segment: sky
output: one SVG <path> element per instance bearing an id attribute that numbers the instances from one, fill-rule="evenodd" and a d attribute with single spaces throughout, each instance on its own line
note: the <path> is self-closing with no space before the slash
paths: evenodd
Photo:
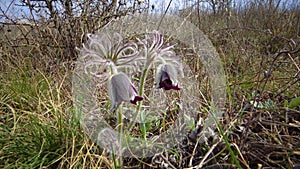
<path id="1" fill-rule="evenodd" d="M 6 21 L 5 20 L 5 15 L 15 20 L 20 21 L 20 18 L 31 18 L 31 15 L 29 10 L 28 7 L 21 6 L 21 4 L 20 0 L 0 0 L 0 22 Z M 150 0 L 151 5 L 152 4 L 155 4 L 157 10 L 159 8 L 166 8 L 168 5 L 170 0 Z M 181 3 L 178 3 L 182 0 L 172 0 L 172 6 L 177 6 Z M 36 0 L 31 0 L 31 2 L 34 2 Z M 130 1 L 130 0 L 127 2 L 132 2 L 132 0 Z"/>
<path id="2" fill-rule="evenodd" d="M 18 18 L 31 18 L 30 15 L 31 17 L 28 7 L 20 6 L 21 4 L 20 0 L 0 0 L 0 22 L 6 21 L 5 20 L 4 14 L 15 20 L 20 21 Z M 150 1 L 150 5 L 154 4 L 155 6 L 155 12 L 161 11 L 166 9 L 170 1 L 172 1 L 171 6 L 171 10 L 175 8 L 178 9 L 182 8 L 186 5 L 188 6 L 197 1 L 195 0 L 190 0 L 190 3 L 186 4 L 182 3 L 187 1 L 185 0 L 143 0 L 146 1 Z M 246 0 L 248 1 L 242 0 L 233 0 L 236 2 L 250 2 L 254 0 Z M 294 0 L 283 0 L 282 2 L 288 1 L 289 2 L 297 2 Z M 131 1 L 132 3 L 132 0 L 125 0 L 129 2 Z M 35 0 L 31 0 L 31 2 L 37 1 Z"/>
<path id="3" fill-rule="evenodd" d="M 0 13 L 1 20 L 2 20 L 4 16 L 3 16 L 4 14 L 9 16 L 13 18 L 19 17 L 17 16 L 19 15 L 23 16 L 20 14 L 24 11 L 24 7 L 19 7 L 15 5 L 18 3 L 18 0 L 0 0 L 0 5 L 1 15 Z"/>
<path id="4" fill-rule="evenodd" d="M 7 16 L 12 19 L 16 21 L 21 21 L 21 18 L 30 18 L 30 13 L 28 7 L 19 6 L 21 5 L 20 0 L 0 0 L 0 22 L 7 21 L 5 16 Z"/>

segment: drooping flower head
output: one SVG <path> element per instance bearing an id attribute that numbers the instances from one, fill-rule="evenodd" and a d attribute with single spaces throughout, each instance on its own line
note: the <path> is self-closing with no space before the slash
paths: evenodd
<path id="1" fill-rule="evenodd" d="M 176 90 L 180 90 L 180 88 L 178 86 L 178 82 L 177 78 L 178 78 L 177 72 L 173 65 L 169 64 L 160 64 L 157 70 L 156 77 L 156 88 L 162 88 L 165 90 L 172 90 L 170 89 Z"/>
<path id="2" fill-rule="evenodd" d="M 144 53 L 146 62 L 146 68 L 148 64 L 149 65 L 154 64 L 159 64 L 156 75 L 156 88 L 162 88 L 165 90 L 179 90 L 178 83 L 178 73 L 177 68 L 181 73 L 181 67 L 182 67 L 181 63 L 173 50 L 174 46 L 172 45 L 168 45 L 164 44 L 164 37 L 161 33 L 157 31 L 154 31 L 146 35 L 148 36 L 143 40 L 137 39 L 139 40 L 139 44 L 142 44 L 144 49 Z"/>
<path id="3" fill-rule="evenodd" d="M 139 101 L 143 100 L 143 97 L 139 96 L 138 97 L 137 91 L 133 84 L 131 82 L 129 78 L 126 74 L 122 73 L 119 73 L 112 75 L 109 79 L 108 83 L 109 95 L 112 102 L 112 108 L 114 109 L 118 107 L 123 101 L 133 103 L 131 104 L 135 104 Z"/>

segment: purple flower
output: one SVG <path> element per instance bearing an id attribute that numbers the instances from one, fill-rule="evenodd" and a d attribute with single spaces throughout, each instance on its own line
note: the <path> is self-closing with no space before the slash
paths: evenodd
<path id="1" fill-rule="evenodd" d="M 114 109 L 118 107 L 123 101 L 133 103 L 131 104 L 135 104 L 139 101 L 142 101 L 144 97 L 138 96 L 136 88 L 134 86 L 127 75 L 121 72 L 122 73 L 118 73 L 111 76 L 108 82 L 108 86 L 110 98 L 112 102 L 112 108 Z"/>
<path id="2" fill-rule="evenodd" d="M 180 90 L 179 86 L 178 88 L 177 76 L 177 72 L 173 65 L 169 64 L 163 64 L 158 67 L 158 71 L 156 75 L 156 82 L 157 88 L 163 88 L 165 90 L 169 90 L 173 89 L 174 90 Z"/>

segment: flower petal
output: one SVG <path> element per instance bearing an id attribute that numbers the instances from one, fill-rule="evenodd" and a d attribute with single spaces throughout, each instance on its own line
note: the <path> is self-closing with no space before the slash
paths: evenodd
<path id="1" fill-rule="evenodd" d="M 138 101 L 142 101 L 143 99 L 143 97 L 139 96 L 135 96 L 133 100 L 130 100 L 130 103 L 135 104 L 135 106 Z"/>
<path id="2" fill-rule="evenodd" d="M 123 101 L 128 102 L 135 104 L 136 104 L 137 101 L 139 101 L 143 100 L 143 97 L 137 95 L 137 92 L 135 88 L 127 75 L 121 72 L 121 73 L 116 74 L 111 76 L 109 80 L 108 86 L 110 98 L 112 102 L 112 106 L 113 108 L 117 108 Z"/>
<path id="3" fill-rule="evenodd" d="M 177 83 L 177 72 L 173 65 L 169 64 L 163 64 L 158 67 L 158 70 L 156 78 L 157 88 L 163 88 L 165 90 L 172 90 L 170 89 L 176 90 L 180 90 Z"/>

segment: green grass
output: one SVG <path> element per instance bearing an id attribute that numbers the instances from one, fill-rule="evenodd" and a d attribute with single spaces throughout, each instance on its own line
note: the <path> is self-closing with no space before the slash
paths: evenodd
<path id="1" fill-rule="evenodd" d="M 80 126 L 79 119 L 74 119 L 73 115 L 75 110 L 72 109 L 72 103 L 70 99 L 70 94 L 65 85 L 68 83 L 65 78 L 71 74 L 65 74 L 62 79 L 58 79 L 58 76 L 46 74 L 41 71 L 28 68 L 31 65 L 23 65 L 19 67 L 9 70 L 1 75 L 2 82 L 0 92 L 0 168 L 38 168 L 42 167 L 51 168 L 82 168 L 92 166 L 93 162 L 85 163 L 89 157 L 84 153 L 91 152 L 89 156 L 95 155 L 101 157 L 101 150 L 96 146 L 88 141 L 88 138 L 84 135 Z"/>
<path id="2" fill-rule="evenodd" d="M 169 163 L 178 168 L 193 166 L 229 168 L 258 168 L 260 164 L 264 167 L 283 168 L 291 168 L 296 164 L 300 164 L 299 134 L 300 130 L 299 123 L 300 119 L 299 98 L 299 51 L 294 53 L 299 47 L 299 39 L 297 39 L 294 13 L 290 13 L 291 18 L 272 23 L 272 19 L 265 20 L 255 15 L 255 11 L 247 11 L 249 13 L 237 15 L 236 19 L 232 17 L 229 22 L 225 23 L 222 16 L 212 16 L 208 14 L 202 17 L 200 28 L 207 34 L 217 48 L 222 61 L 226 75 L 228 97 L 223 120 L 218 123 L 219 134 L 217 139 L 210 139 L 205 143 L 200 144 L 188 138 L 172 149 L 168 149 L 155 157 L 147 158 L 124 158 L 123 165 L 128 167 L 145 168 L 154 168 L 160 166 L 159 162 Z M 2 36 L 0 51 L 0 168 L 113 168 L 115 160 L 103 149 L 99 147 L 84 133 L 80 123 L 80 110 L 75 110 L 72 104 L 72 96 L 71 85 L 72 69 L 62 66 L 63 60 L 50 64 L 53 58 L 66 58 L 58 55 L 63 54 L 63 48 L 43 50 L 33 45 L 12 48 L 5 40 L 5 34 L 12 38 L 12 33 L 3 32 Z M 192 57 L 186 57 L 186 62 L 197 74 L 203 98 L 199 98 L 199 116 L 205 119 L 209 113 L 210 91 L 209 79 L 206 70 L 201 70 L 201 61 L 195 62 Z M 163 110 L 164 114 L 162 118 L 152 119 L 151 114 L 145 114 L 147 121 L 142 128 L 135 126 L 132 128 L 138 131 L 135 136 L 144 137 L 168 129 L 176 114 L 172 118 L 170 112 Z M 272 66 L 273 71 L 270 77 L 266 78 L 263 73 Z M 289 49 L 290 53 L 277 56 L 278 52 Z M 259 102 L 262 106 L 256 109 L 250 102 Z M 192 130 L 198 127 L 192 122 L 199 119 L 190 119 Z M 28 39 L 35 43 L 44 40 L 40 39 Z M 260 25 L 261 21 L 267 22 L 267 25 Z M 274 34 L 268 34 L 267 28 Z M 190 52 L 188 56 L 197 56 Z M 109 103 L 104 105 L 109 109 Z M 293 39 L 295 46 L 289 39 Z M 31 64 L 37 60 L 36 65 Z M 195 17 L 192 21 L 199 20 Z M 50 34 L 49 39 L 54 38 Z M 71 65 L 73 62 L 65 62 Z M 197 17 L 193 12 L 192 16 Z"/>

